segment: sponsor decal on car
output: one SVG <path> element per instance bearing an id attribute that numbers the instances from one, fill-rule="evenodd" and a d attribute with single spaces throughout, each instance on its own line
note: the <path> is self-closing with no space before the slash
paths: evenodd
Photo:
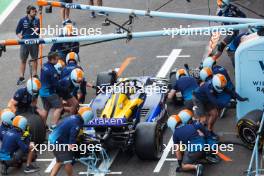
<path id="1" fill-rule="evenodd" d="M 127 124 L 126 121 L 126 119 L 124 118 L 95 118 L 89 122 L 88 125 L 89 126 L 122 126 Z"/>

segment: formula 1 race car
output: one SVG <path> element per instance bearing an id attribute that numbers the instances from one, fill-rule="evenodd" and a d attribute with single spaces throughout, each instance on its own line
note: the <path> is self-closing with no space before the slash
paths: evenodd
<path id="1" fill-rule="evenodd" d="M 167 114 L 167 108 L 165 103 L 167 92 L 168 81 L 160 78 L 145 76 L 140 77 L 122 78 L 116 79 L 116 75 L 113 71 L 109 72 L 99 73 L 97 79 L 97 96 L 90 104 L 94 112 L 95 118 L 87 125 L 95 130 L 96 138 L 99 138 L 105 148 L 116 149 L 121 149 L 122 151 L 136 153 L 139 158 L 147 160 L 156 159 L 160 158 L 162 152 L 163 130 L 166 126 Z"/>

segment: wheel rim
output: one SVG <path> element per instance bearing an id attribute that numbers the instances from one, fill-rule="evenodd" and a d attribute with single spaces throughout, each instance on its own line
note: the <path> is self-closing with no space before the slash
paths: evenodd
<path id="1" fill-rule="evenodd" d="M 256 139 L 256 134 L 254 130 L 250 128 L 246 128 L 248 127 L 244 128 L 243 129 L 242 131 L 243 137 L 247 143 L 254 144 Z"/>

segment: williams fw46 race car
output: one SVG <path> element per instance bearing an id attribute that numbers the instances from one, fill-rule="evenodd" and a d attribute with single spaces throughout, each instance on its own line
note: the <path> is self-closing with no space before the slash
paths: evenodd
<path id="1" fill-rule="evenodd" d="M 162 153 L 163 135 L 163 129 L 165 128 L 167 119 L 167 108 L 165 103 L 167 94 L 168 81 L 160 78 L 145 76 L 140 77 L 122 78 L 116 79 L 116 72 L 105 72 L 103 73 L 99 73 L 97 77 L 97 95 L 95 99 L 93 99 L 89 105 L 93 109 L 95 117 L 90 122 L 88 126 L 94 129 L 96 138 L 103 142 L 102 147 L 109 149 L 119 149 L 130 154 L 135 152 L 140 159 L 148 160 L 159 159 Z"/>

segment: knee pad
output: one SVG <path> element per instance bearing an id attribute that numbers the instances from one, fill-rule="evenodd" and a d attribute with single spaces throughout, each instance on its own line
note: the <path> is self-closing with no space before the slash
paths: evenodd
<path id="1" fill-rule="evenodd" d="M 25 153 L 21 150 L 19 150 L 13 154 L 13 158 L 15 161 L 19 161 L 23 160 L 23 158 L 25 155 Z"/>

